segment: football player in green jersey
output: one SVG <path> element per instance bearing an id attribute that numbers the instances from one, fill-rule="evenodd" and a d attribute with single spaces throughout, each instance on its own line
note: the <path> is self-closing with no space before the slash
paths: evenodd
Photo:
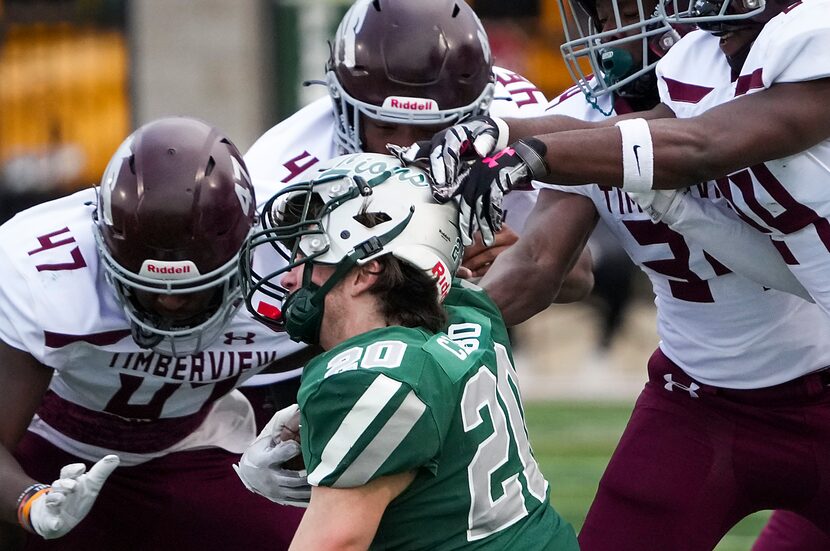
<path id="1" fill-rule="evenodd" d="M 301 446 L 311 488 L 311 500 L 291 549 L 397 549 L 578 550 L 574 530 L 550 506 L 550 486 L 541 473 L 530 447 L 506 330 L 498 309 L 480 288 L 452 280 L 462 253 L 456 205 L 432 202 L 426 173 L 414 167 L 403 167 L 395 157 L 373 154 L 340 156 L 325 165 L 311 182 L 288 187 L 266 204 L 263 230 L 249 240 L 242 261 L 248 307 L 266 323 L 282 323 L 293 339 L 321 345 L 325 352 L 306 364 L 299 394 Z M 262 276 L 245 260 L 257 246 L 270 246 L 283 252 L 288 264 Z M 270 319 L 254 297 L 283 298 L 281 320 Z"/>

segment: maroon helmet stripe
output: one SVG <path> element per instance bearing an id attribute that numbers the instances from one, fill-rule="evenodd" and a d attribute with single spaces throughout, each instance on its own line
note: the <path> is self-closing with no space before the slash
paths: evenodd
<path id="1" fill-rule="evenodd" d="M 44 331 L 44 338 L 46 347 L 51 348 L 60 348 L 78 342 L 84 342 L 99 346 L 103 346 L 113 344 L 132 334 L 129 329 L 124 329 L 83 335 L 74 335 Z"/>

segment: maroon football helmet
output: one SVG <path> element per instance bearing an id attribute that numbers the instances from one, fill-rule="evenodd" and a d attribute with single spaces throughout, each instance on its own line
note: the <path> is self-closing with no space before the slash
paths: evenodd
<path id="1" fill-rule="evenodd" d="M 241 154 L 233 143 L 220 131 L 199 120 L 182 117 L 157 119 L 141 127 L 125 140 L 110 161 L 101 182 L 95 221 L 97 243 L 104 270 L 131 325 L 134 338 L 139 345 L 159 352 L 178 356 L 196 353 L 208 345 L 227 325 L 241 303 L 237 265 L 240 248 L 256 220 L 254 191 Z M 146 304 L 164 295 L 177 295 L 176 300 L 197 300 L 198 307 L 184 319 L 149 308 Z"/>
<path id="2" fill-rule="evenodd" d="M 360 114 L 376 120 L 400 124 L 449 125 L 472 115 L 486 113 L 492 100 L 494 85 L 491 54 L 485 30 L 472 9 L 462 0 L 358 0 L 348 11 L 338 27 L 327 68 L 326 80 L 337 117 L 335 140 L 344 153 L 361 152 Z"/>

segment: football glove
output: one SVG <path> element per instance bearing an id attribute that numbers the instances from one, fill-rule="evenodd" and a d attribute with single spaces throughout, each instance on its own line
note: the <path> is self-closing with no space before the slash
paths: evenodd
<path id="1" fill-rule="evenodd" d="M 630 197 L 639 205 L 646 214 L 648 214 L 654 223 L 662 222 L 670 225 L 678 219 L 679 214 L 678 209 L 681 202 L 682 193 L 677 190 L 650 190 L 642 192 L 627 192 Z"/>
<path id="2" fill-rule="evenodd" d="M 507 146 L 509 133 L 508 125 L 498 117 L 475 116 L 438 132 L 429 140 L 420 141 L 403 150 L 403 154 L 398 156 L 406 163 L 414 163 L 420 166 L 428 166 L 435 184 L 432 188 L 437 200 L 445 202 L 455 195 L 457 184 L 457 177 L 466 162 L 484 157 Z"/>
<path id="3" fill-rule="evenodd" d="M 50 491 L 36 498 L 31 504 L 28 521 L 32 529 L 45 539 L 54 539 L 63 536 L 75 527 L 90 511 L 104 483 L 120 462 L 118 455 L 107 455 L 92 466 L 88 473 L 84 464 L 78 463 L 64 466 L 60 472 L 60 478 L 53 483 Z"/>
<path id="4" fill-rule="evenodd" d="M 307 474 L 305 470 L 298 471 L 285 468 L 285 463 L 301 454 L 300 444 L 293 440 L 280 440 L 280 434 L 284 426 L 298 412 L 298 406 L 294 404 L 277 412 L 263 429 L 257 439 L 246 449 L 237 465 L 232 466 L 248 490 L 279 504 L 301 507 L 307 507 L 310 500 L 311 488 L 307 481 Z"/>
<path id="5" fill-rule="evenodd" d="M 530 186 L 530 182 L 547 174 L 548 170 L 545 160 L 546 145 L 536 138 L 527 138 L 519 141 L 491 156 L 477 160 L 463 168 L 457 179 L 456 194 L 458 198 L 460 214 L 460 231 L 464 246 L 473 244 L 475 232 L 480 229 L 483 243 L 488 246 L 492 245 L 503 221 L 503 212 L 502 207 L 503 195 L 513 189 Z M 433 189 L 433 195 L 437 198 L 442 197 L 443 189 Z"/>

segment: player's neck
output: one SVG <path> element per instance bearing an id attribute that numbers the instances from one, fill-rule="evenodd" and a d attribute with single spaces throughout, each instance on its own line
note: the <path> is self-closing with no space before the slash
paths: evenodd
<path id="1" fill-rule="evenodd" d="M 368 293 L 345 301 L 336 300 L 327 302 L 325 314 L 322 324 L 320 336 L 320 345 L 326 350 L 330 349 L 344 341 L 372 330 L 388 326 L 389 324 L 380 310 L 375 296 Z"/>

